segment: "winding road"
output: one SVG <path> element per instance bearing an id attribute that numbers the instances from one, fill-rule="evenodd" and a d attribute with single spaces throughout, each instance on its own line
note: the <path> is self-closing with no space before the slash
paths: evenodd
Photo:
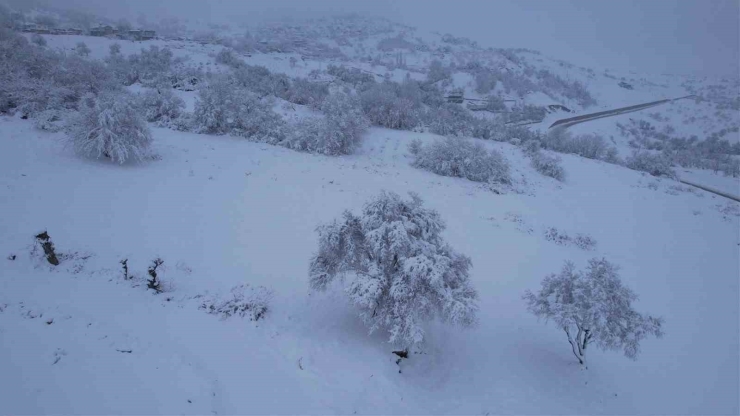
<path id="1" fill-rule="evenodd" d="M 672 99 L 665 99 L 641 104 L 624 107 L 572 117 L 559 120 L 553 123 L 549 128 L 552 128 L 560 126 L 566 128 L 578 124 L 594 120 L 628 113 L 638 111 L 671 102 L 683 99 L 694 98 L 694 95 L 689 95 Z"/>

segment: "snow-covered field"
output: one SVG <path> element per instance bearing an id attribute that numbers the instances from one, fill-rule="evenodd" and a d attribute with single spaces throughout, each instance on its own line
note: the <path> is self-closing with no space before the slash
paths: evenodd
<path id="1" fill-rule="evenodd" d="M 442 177 L 410 167 L 407 146 L 412 139 L 433 140 L 433 135 L 371 128 L 358 155 L 335 158 L 311 155 L 228 137 L 216 137 L 153 129 L 156 150 L 162 160 L 123 166 L 77 158 L 61 141 L 62 135 L 36 131 L 28 121 L 2 116 L 0 120 L 0 326 L 0 414 L 79 413 L 182 414 L 397 414 L 738 414 L 738 396 L 740 203 L 605 163 L 562 155 L 567 181 L 560 183 L 535 173 L 515 146 L 489 142 L 511 161 L 518 191 L 499 195 L 467 180 Z M 416 193 L 448 223 L 443 236 L 456 250 L 473 258 L 472 282 L 480 294 L 480 324 L 468 331 L 432 324 L 424 351 L 403 362 L 400 375 L 385 334 L 369 335 L 353 309 L 340 293 L 312 293 L 308 286 L 308 264 L 317 247 L 316 227 L 339 216 L 344 209 L 356 210 L 382 190 Z M 563 331 L 528 314 L 521 296 L 571 259 L 580 269 L 591 257 L 604 257 L 621 266 L 622 280 L 640 295 L 635 309 L 665 318 L 665 338 L 644 340 L 639 360 L 633 362 L 614 352 L 591 351 L 588 369 L 582 369 L 572 356 Z M 275 292 L 266 318 L 255 323 L 235 316 L 223 321 L 198 309 L 203 295 L 226 296 L 233 285 L 266 286 Z M 40 230 L 47 230 L 59 252 L 78 254 L 54 269 L 30 258 L 29 247 Z M 594 252 L 554 244 L 542 236 L 547 226 L 572 234 L 586 233 L 598 241 Z M 145 289 L 146 267 L 156 256 L 165 260 L 163 278 L 171 290 L 158 296 Z M 125 281 L 119 261 L 126 257 L 136 280 Z"/>

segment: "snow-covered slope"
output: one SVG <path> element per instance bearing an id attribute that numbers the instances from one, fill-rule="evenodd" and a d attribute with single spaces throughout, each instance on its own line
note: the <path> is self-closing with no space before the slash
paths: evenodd
<path id="1" fill-rule="evenodd" d="M 290 413 L 615 414 L 729 414 L 738 412 L 738 206 L 718 197 L 604 163 L 563 155 L 568 180 L 562 184 L 535 174 L 515 146 L 490 142 L 511 161 L 519 191 L 500 195 L 465 180 L 441 177 L 410 167 L 406 147 L 412 138 L 434 139 L 428 134 L 372 129 L 359 155 L 337 158 L 321 157 L 228 137 L 214 137 L 154 129 L 155 144 L 162 160 L 126 166 L 78 159 L 60 140 L 61 135 L 34 131 L 29 122 L 0 117 L 0 254 L 0 376 L 3 386 L 0 413 L 92 413 L 283 414 Z M 444 238 L 473 261 L 472 281 L 480 294 L 480 325 L 467 331 L 431 324 L 426 348 L 403 363 L 400 375 L 383 333 L 370 336 L 342 295 L 310 293 L 306 268 L 317 246 L 316 226 L 337 217 L 345 209 L 355 210 L 382 189 L 417 193 L 448 222 Z M 602 256 L 622 266 L 622 279 L 641 296 L 636 308 L 666 318 L 665 338 L 645 340 L 639 361 L 633 362 L 616 353 L 592 351 L 587 371 L 573 359 L 563 331 L 528 314 L 520 295 L 571 259 L 581 268 L 589 258 Z M 238 317 L 221 320 L 198 309 L 205 296 L 227 296 L 229 288 L 239 284 L 262 285 L 275 291 L 268 317 L 255 323 Z M 78 254 L 54 269 L 28 258 L 33 235 L 45 228 L 59 251 Z M 588 233 L 598 242 L 593 253 L 545 240 L 544 228 L 553 226 L 569 234 Z M 171 291 L 155 296 L 143 283 L 148 263 L 159 255 L 165 262 L 164 279 Z M 119 261 L 125 257 L 137 279 L 124 281 Z"/>

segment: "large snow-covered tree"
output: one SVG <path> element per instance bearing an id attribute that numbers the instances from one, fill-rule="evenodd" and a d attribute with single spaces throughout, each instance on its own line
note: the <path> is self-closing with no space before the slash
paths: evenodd
<path id="1" fill-rule="evenodd" d="M 476 323 L 477 293 L 471 284 L 468 273 L 472 264 L 469 258 L 456 252 L 444 242 L 440 234 L 445 226 L 438 213 L 434 210 L 423 208 L 421 199 L 412 193 L 409 201 L 391 192 L 384 192 L 367 203 L 359 216 L 347 211 L 340 220 L 317 228 L 320 235 L 319 250 L 310 264 L 310 287 L 324 292 L 334 280 L 351 277 L 344 290 L 350 299 L 360 310 L 360 316 L 372 332 L 379 329 L 386 329 L 390 332 L 389 342 L 405 347 L 416 345 L 424 340 L 423 322 L 438 317 L 449 323 L 467 326 Z"/>
<path id="2" fill-rule="evenodd" d="M 649 335 L 662 336 L 663 319 L 641 314 L 635 311 L 630 304 L 637 299 L 637 295 L 630 289 L 623 285 L 618 274 L 618 267 L 604 259 L 591 259 L 585 272 L 576 271 L 574 265 L 568 261 L 559 274 L 552 274 L 544 278 L 540 291 L 536 293 L 527 290 L 524 296 L 529 311 L 538 317 L 553 321 L 564 330 L 573 352 L 580 364 L 584 364 L 587 347 L 592 344 L 604 350 L 622 350 L 627 358 L 636 359 L 641 341 Z"/>
<path id="3" fill-rule="evenodd" d="M 130 159 L 141 161 L 149 155 L 149 147 L 152 141 L 151 133 L 145 119 L 139 114 L 134 99 L 125 94 L 106 93 L 96 97 L 89 97 L 83 98 L 79 115 L 70 124 L 70 131 L 73 145 L 76 152 L 81 155 L 96 158 L 103 156 L 107 157 L 116 162 L 122 163 Z"/>

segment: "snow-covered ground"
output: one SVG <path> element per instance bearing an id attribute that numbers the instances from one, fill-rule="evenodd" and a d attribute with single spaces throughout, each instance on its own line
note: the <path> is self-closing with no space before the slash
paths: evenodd
<path id="1" fill-rule="evenodd" d="M 80 159 L 55 135 L 34 130 L 30 122 L 0 116 L 0 381 L 0 414 L 78 413 L 290 414 L 440 414 L 738 414 L 739 286 L 740 203 L 608 164 L 564 155 L 565 184 L 537 175 L 515 146 L 489 142 L 511 161 L 518 191 L 500 195 L 466 180 L 442 177 L 409 167 L 407 144 L 414 138 L 435 139 L 428 134 L 371 129 L 359 155 L 336 158 L 315 156 L 229 137 L 215 137 L 154 129 L 155 147 L 162 160 L 122 166 Z M 448 226 L 444 236 L 456 250 L 473 258 L 472 280 L 480 295 L 480 325 L 468 331 L 430 324 L 428 345 L 398 368 L 384 333 L 370 335 L 341 294 L 320 294 L 309 291 L 307 267 L 317 247 L 316 226 L 339 216 L 344 209 L 354 210 L 382 190 L 418 193 L 428 207 L 438 210 Z M 622 280 L 640 295 L 636 309 L 666 318 L 664 339 L 647 339 L 636 363 L 615 352 L 590 351 L 588 370 L 577 365 L 562 331 L 527 314 L 521 295 L 570 259 L 582 268 L 590 257 L 603 257 L 621 266 Z M 225 296 L 233 285 L 262 285 L 275 291 L 268 316 L 256 323 L 236 317 L 223 321 L 198 309 L 203 295 Z M 29 246 L 37 232 L 47 229 L 59 252 L 78 254 L 54 269 L 29 258 Z M 553 226 L 569 234 L 588 233 L 598 242 L 593 253 L 545 240 L 544 229 Z M 172 288 L 159 296 L 145 289 L 146 266 L 156 256 L 165 260 L 163 278 Z M 119 261 L 125 257 L 137 279 L 124 281 Z"/>

